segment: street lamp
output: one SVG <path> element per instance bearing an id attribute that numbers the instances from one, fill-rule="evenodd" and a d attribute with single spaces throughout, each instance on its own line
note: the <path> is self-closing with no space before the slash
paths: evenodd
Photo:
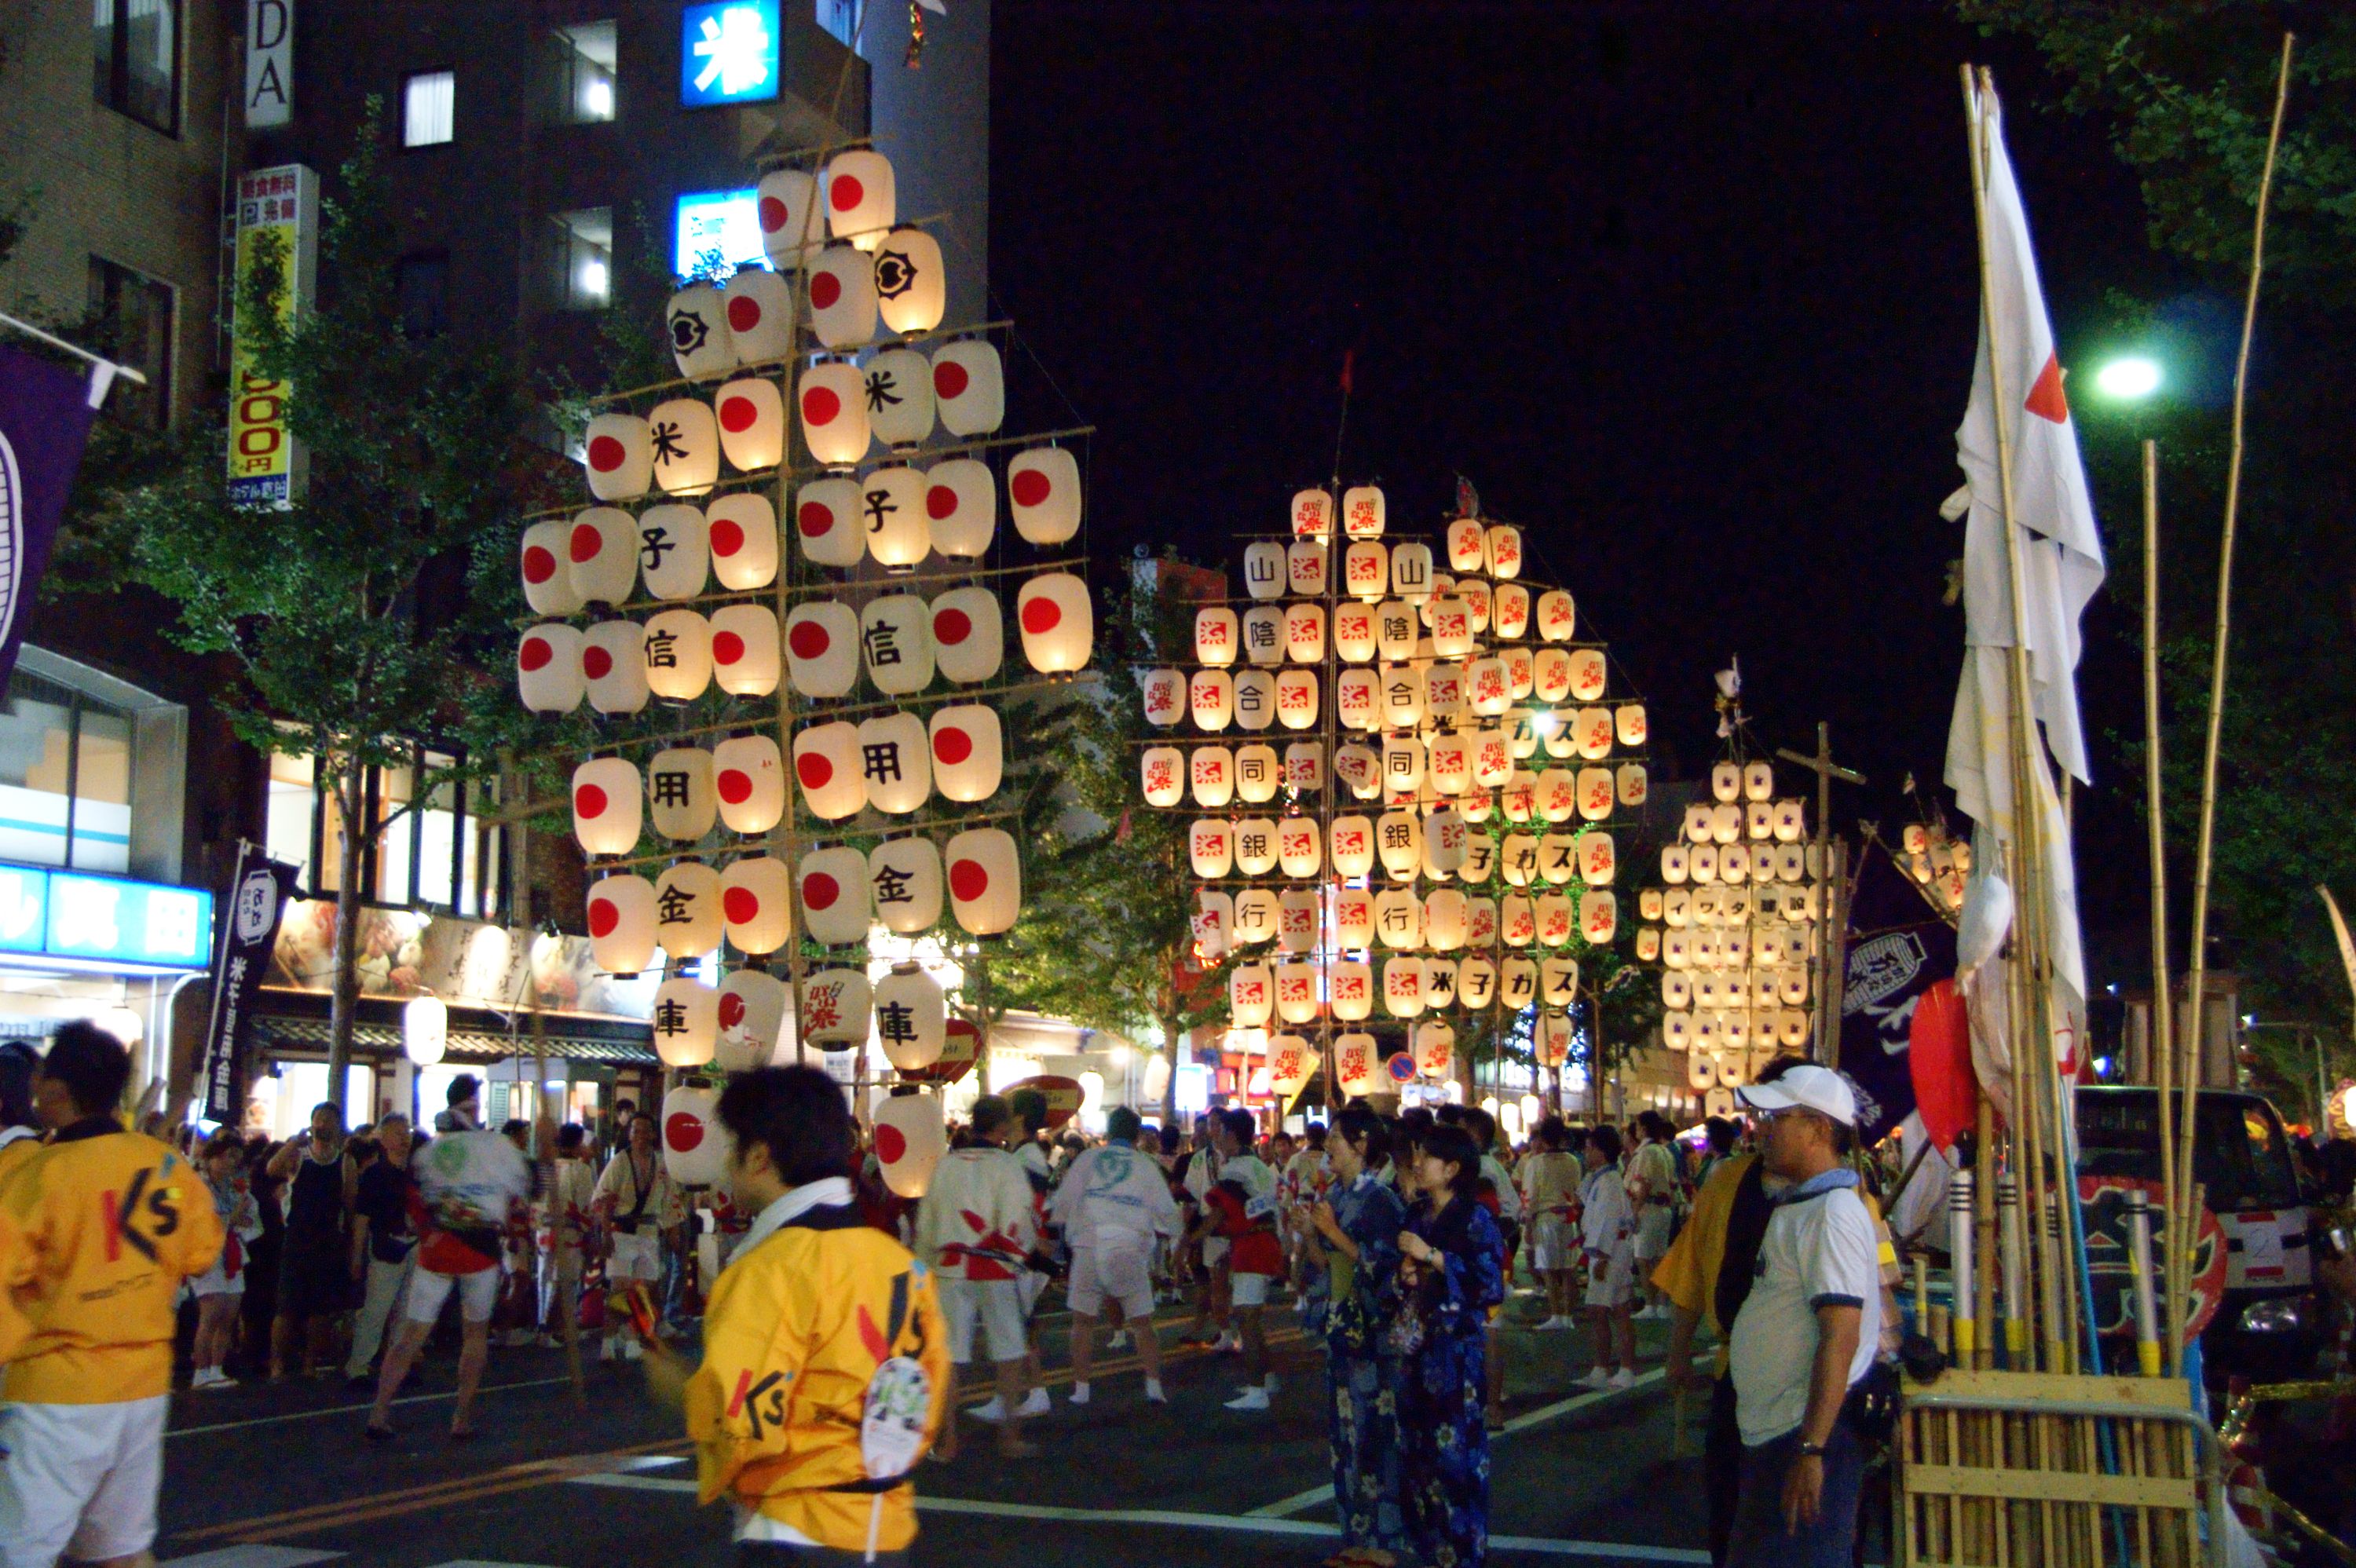
<path id="1" fill-rule="evenodd" d="M 2095 372 L 2096 390 L 2106 399 L 2116 401 L 2138 401 L 2150 396 L 2161 387 L 2164 377 L 2158 361 L 2141 356 L 2128 356 L 2108 361 Z"/>

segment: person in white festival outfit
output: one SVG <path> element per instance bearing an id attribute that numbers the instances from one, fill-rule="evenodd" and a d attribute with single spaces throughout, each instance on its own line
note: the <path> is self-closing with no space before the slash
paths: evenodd
<path id="1" fill-rule="evenodd" d="M 1154 1328 L 1151 1260 L 1157 1239 L 1178 1235 L 1183 1222 L 1161 1168 L 1133 1147 L 1142 1123 L 1135 1110 L 1119 1106 L 1108 1115 L 1108 1144 L 1084 1152 L 1072 1163 L 1050 1206 L 1070 1243 L 1072 1253 L 1067 1297 L 1075 1317 L 1070 1338 L 1074 1381 L 1069 1398 L 1076 1406 L 1090 1403 L 1095 1330 L 1107 1299 L 1118 1302 L 1135 1330 L 1148 1403 L 1165 1403 L 1160 1377 L 1160 1346 Z"/>
<path id="2" fill-rule="evenodd" d="M 659 1147 L 655 1118 L 641 1112 L 627 1124 L 626 1147 L 609 1162 L 596 1183 L 594 1209 L 607 1237 L 606 1277 L 611 1287 L 654 1293 L 662 1278 L 662 1241 L 686 1221 L 684 1197 L 670 1178 Z M 643 1351 L 627 1313 L 608 1313 L 602 1360 L 638 1360 Z"/>
<path id="3" fill-rule="evenodd" d="M 1622 1145 L 1617 1129 L 1606 1125 L 1587 1129 L 1580 1153 L 1588 1171 L 1580 1188 L 1580 1239 L 1590 1271 L 1584 1302 L 1595 1336 L 1595 1363 L 1581 1381 L 1589 1388 L 1623 1390 L 1633 1386 L 1634 1219 L 1619 1164 Z"/>
<path id="4" fill-rule="evenodd" d="M 919 1206 L 912 1250 L 934 1268 L 953 1362 L 960 1370 L 972 1362 L 977 1319 L 996 1373 L 996 1410 L 989 1418 L 999 1422 L 998 1453 L 1006 1457 L 1030 1457 L 1038 1450 L 1019 1436 L 1026 1339 L 1019 1280 L 1038 1236 L 1033 1193 L 1020 1159 L 1005 1147 L 1018 1127 L 1006 1099 L 986 1094 L 976 1101 L 969 1116 L 973 1145 L 948 1152 L 935 1169 Z M 937 1446 L 946 1458 L 954 1456 L 960 1439 L 954 1400 Z"/>

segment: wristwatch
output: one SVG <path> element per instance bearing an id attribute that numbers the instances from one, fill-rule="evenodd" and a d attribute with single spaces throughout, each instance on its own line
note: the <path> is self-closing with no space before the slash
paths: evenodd
<path id="1" fill-rule="evenodd" d="M 1824 1457 L 1826 1452 L 1826 1444 L 1804 1441 L 1798 1447 L 1798 1457 Z"/>

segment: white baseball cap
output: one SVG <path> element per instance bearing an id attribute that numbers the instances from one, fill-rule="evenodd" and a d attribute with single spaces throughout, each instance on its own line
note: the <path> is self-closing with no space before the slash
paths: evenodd
<path id="1" fill-rule="evenodd" d="M 1801 1106 L 1820 1113 L 1847 1126 L 1855 1126 L 1857 1113 L 1855 1094 L 1847 1080 L 1837 1072 L 1817 1065 L 1801 1065 L 1788 1070 L 1773 1082 L 1744 1085 L 1737 1093 L 1747 1104 L 1767 1112 Z"/>

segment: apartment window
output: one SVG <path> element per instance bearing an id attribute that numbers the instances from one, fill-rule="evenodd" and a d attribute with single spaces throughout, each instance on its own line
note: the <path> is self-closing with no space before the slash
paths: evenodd
<path id="1" fill-rule="evenodd" d="M 815 16 L 818 25 L 847 48 L 855 48 L 862 18 L 862 0 L 815 0 Z"/>
<path id="2" fill-rule="evenodd" d="M 396 261 L 394 283 L 396 314 L 403 335 L 413 339 L 438 336 L 447 328 L 447 290 L 449 263 L 446 252 L 434 251 L 403 256 Z"/>
<path id="3" fill-rule="evenodd" d="M 476 818 L 497 809 L 495 786 L 440 784 L 421 800 L 416 794 L 419 778 L 455 767 L 458 754 L 413 746 L 408 764 L 371 769 L 363 785 L 364 813 L 380 827 L 371 849 L 362 856 L 361 893 L 367 901 L 405 907 L 420 906 L 474 918 L 497 919 L 504 902 L 506 869 L 504 827 L 481 826 Z M 273 858 L 305 868 L 301 880 L 314 894 L 329 894 L 340 886 L 341 809 L 337 800 L 321 789 L 311 757 L 273 756 L 264 834 Z"/>
<path id="4" fill-rule="evenodd" d="M 610 122 L 616 117 L 616 24 L 609 20 L 557 28 L 551 36 L 554 69 L 552 74 L 554 118 L 561 123 L 582 123 Z"/>
<path id="5" fill-rule="evenodd" d="M 145 386 L 119 378 L 110 391 L 106 407 L 111 417 L 135 428 L 160 431 L 167 426 L 170 413 L 174 297 L 172 286 L 100 257 L 90 260 L 88 295 L 89 315 L 100 350 L 147 378 Z"/>
<path id="6" fill-rule="evenodd" d="M 92 0 L 94 91 L 95 101 L 168 135 L 177 135 L 180 0 Z"/>
<path id="7" fill-rule="evenodd" d="M 411 74 L 403 81 L 402 146 L 412 148 L 445 144 L 455 140 L 455 73 L 447 70 Z"/>
<path id="8" fill-rule="evenodd" d="M 150 761 L 140 749 L 140 727 L 134 712 L 20 665 L 11 677 L 0 711 L 0 859 L 115 874 L 132 871 L 134 788 L 140 764 Z M 159 742 L 167 731 L 154 731 Z"/>
<path id="9" fill-rule="evenodd" d="M 610 302 L 614 218 L 610 207 L 571 210 L 553 216 L 550 238 L 552 296 L 560 308 L 569 310 L 601 310 Z"/>

